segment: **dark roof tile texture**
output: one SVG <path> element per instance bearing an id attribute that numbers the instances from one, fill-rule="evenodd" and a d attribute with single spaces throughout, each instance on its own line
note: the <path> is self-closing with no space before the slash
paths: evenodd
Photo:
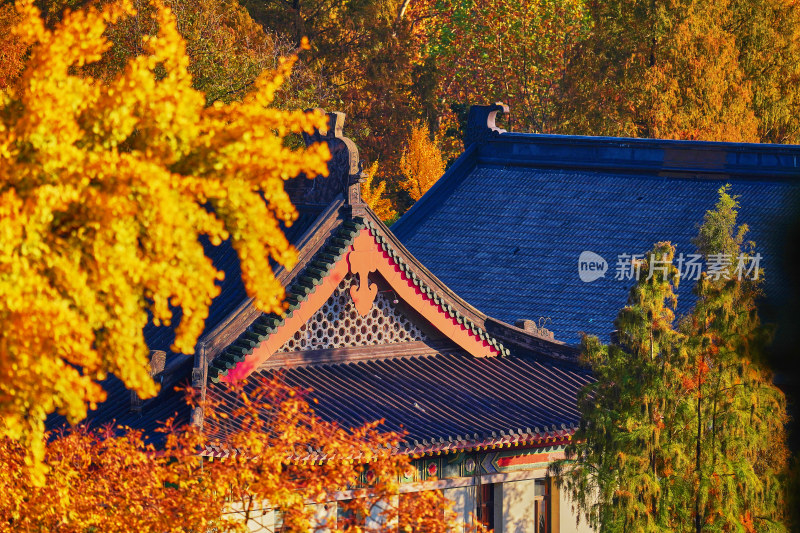
<path id="1" fill-rule="evenodd" d="M 776 178 L 733 175 L 715 177 L 661 176 L 656 173 L 606 170 L 546 168 L 539 160 L 534 167 L 519 161 L 505 166 L 482 163 L 492 151 L 492 145 L 481 146 L 482 160 L 470 152 L 461 157 L 475 161 L 470 165 L 453 165 L 456 171 L 446 176 L 391 229 L 409 251 L 450 288 L 487 315 L 513 324 L 515 320 L 549 318 L 544 326 L 555 333 L 555 339 L 572 344 L 580 341 L 580 331 L 596 335 L 607 340 L 617 313 L 625 305 L 631 282 L 615 279 L 618 254 L 647 253 L 655 242 L 668 240 L 677 245 L 677 253 L 696 253 L 691 241 L 705 212 L 715 206 L 719 187 L 730 182 L 732 194 L 742 196 L 738 221 L 751 227 L 746 239 L 754 241 L 768 273 L 766 291 L 773 301 L 785 297 L 782 258 L 789 243 L 783 241 L 783 229 L 800 203 L 800 171 L 794 176 Z M 578 277 L 578 258 L 582 251 L 593 251 L 609 262 L 605 277 L 586 284 Z M 693 282 L 684 280 L 679 289 L 679 315 L 691 308 Z M 515 135 L 520 143 L 537 144 L 533 135 Z"/>
<path id="2" fill-rule="evenodd" d="M 212 246 L 205 239 L 203 244 L 207 256 L 212 259 L 214 266 L 225 273 L 224 281 L 218 282 L 221 286 L 220 294 L 212 302 L 203 332 L 208 332 L 224 320 L 243 302 L 248 298 L 241 277 L 241 269 L 238 255 L 231 245 L 230 241 L 226 241 L 217 246 Z M 143 330 L 149 350 L 162 350 L 170 354 L 170 347 L 174 340 L 174 327 L 156 326 L 150 323 Z M 290 243 L 295 244 L 319 216 L 321 210 L 301 210 L 297 220 L 289 227 L 280 226 Z M 178 308 L 173 322 L 176 326 L 179 322 L 180 312 Z"/>
<path id="3" fill-rule="evenodd" d="M 173 355 L 164 374 L 159 394 L 155 397 L 141 401 L 140 409 L 132 409 L 132 393 L 119 379 L 112 375 L 100 383 L 107 394 L 107 400 L 99 405 L 97 410 L 89 412 L 88 417 L 80 424 L 91 429 L 97 429 L 109 424 L 114 427 L 125 426 L 142 430 L 147 441 L 156 445 L 162 442 L 165 434 L 156 430 L 162 427 L 162 423 L 174 417 L 176 427 L 190 422 L 191 408 L 186 399 L 186 390 L 190 384 L 191 370 L 193 363 L 193 356 Z M 62 415 L 53 414 L 48 417 L 46 425 L 49 430 L 69 427 L 66 420 Z"/>
<path id="4" fill-rule="evenodd" d="M 174 340 L 174 327 L 156 326 L 150 323 L 143 330 L 149 350 L 162 350 L 167 352 L 168 379 L 162 386 L 162 391 L 157 398 L 143 401 L 141 412 L 131 411 L 130 391 L 113 375 L 100 383 L 107 394 L 107 400 L 98 406 L 96 411 L 90 412 L 85 422 L 91 427 L 98 427 L 106 424 L 125 425 L 145 431 L 146 436 L 154 442 L 159 442 L 161 434 L 155 431 L 161 423 L 174 415 L 179 423 L 188 422 L 191 410 L 184 400 L 184 393 L 173 390 L 177 386 L 185 387 L 190 384 L 193 356 L 171 353 L 170 347 Z M 220 295 L 212 301 L 204 332 L 210 331 L 230 315 L 247 297 L 241 277 L 241 271 L 238 256 L 228 240 L 215 247 L 204 241 L 204 249 L 216 268 L 225 272 Z M 319 216 L 320 209 L 301 210 L 298 218 L 290 228 L 282 227 L 289 241 L 294 244 L 298 241 Z M 66 419 L 60 415 L 52 414 L 45 425 L 51 430 L 67 426 Z M 176 310 L 174 324 L 179 323 L 180 311 Z"/>
<path id="5" fill-rule="evenodd" d="M 574 364 L 557 362 L 550 359 L 520 356 L 476 358 L 466 354 L 452 353 L 436 353 L 423 355 L 344 363 L 304 366 L 279 371 L 288 385 L 310 391 L 310 397 L 319 401 L 313 405 L 315 413 L 324 419 L 348 428 L 383 419 L 382 430 L 407 432 L 406 443 L 411 447 L 454 439 L 466 443 L 486 442 L 497 443 L 499 437 L 510 433 L 540 435 L 574 427 L 578 424 L 577 396 L 579 389 L 592 380 L 587 370 Z M 224 385 L 211 385 L 209 391 L 212 397 L 226 398 Z M 253 374 L 250 379 L 255 381 L 259 376 L 270 378 L 275 371 L 264 370 Z"/>

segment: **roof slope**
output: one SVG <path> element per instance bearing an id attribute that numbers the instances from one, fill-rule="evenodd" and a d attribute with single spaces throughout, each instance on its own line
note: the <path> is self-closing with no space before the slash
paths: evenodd
<path id="1" fill-rule="evenodd" d="M 242 280 L 240 264 L 238 255 L 231 245 L 230 241 L 225 241 L 218 246 L 213 246 L 205 240 L 203 244 L 206 254 L 212 261 L 215 268 L 224 272 L 225 276 L 223 281 L 217 282 L 221 288 L 220 293 L 212 302 L 205 323 L 204 332 L 211 331 L 228 317 L 244 301 L 248 299 Z M 281 228 L 286 236 L 287 240 L 293 245 L 297 245 L 301 238 L 319 217 L 322 210 L 315 206 L 299 206 L 297 220 L 288 228 L 281 224 Z M 149 349 L 169 352 L 175 336 L 174 327 L 159 326 L 149 323 L 144 329 L 145 338 Z M 181 316 L 180 309 L 174 309 L 175 317 L 173 323 L 177 325 Z M 273 264 L 273 269 L 277 270 L 277 266 Z"/>
<path id="2" fill-rule="evenodd" d="M 730 182 L 732 194 L 742 196 L 738 222 L 749 224 L 748 240 L 754 240 L 767 274 L 767 294 L 775 301 L 785 295 L 781 260 L 789 243 L 783 240 L 784 227 L 800 203 L 800 146 L 760 145 L 495 133 L 470 146 L 431 190 L 391 228 L 404 245 L 440 279 L 485 314 L 510 323 L 518 319 L 549 319 L 546 324 L 560 342 L 577 343 L 582 331 L 607 339 L 619 309 L 625 305 L 631 282 L 615 279 L 618 254 L 645 254 L 655 242 L 668 240 L 677 245 L 677 253 L 696 253 L 691 243 L 705 212 L 714 206 L 720 186 Z M 593 251 L 609 262 L 606 277 L 584 284 L 578 276 L 578 258 L 582 251 Z M 685 280 L 679 288 L 679 313 L 689 310 L 692 282 Z"/>
<path id="3" fill-rule="evenodd" d="M 330 364 L 307 365 L 283 370 L 263 369 L 251 376 L 269 379 L 278 371 L 288 385 L 309 392 L 316 414 L 326 421 L 335 422 L 344 427 L 357 427 L 382 418 L 385 422 L 381 427 L 388 431 L 407 432 L 404 443 L 409 451 L 420 453 L 512 444 L 535 444 L 570 436 L 578 425 L 577 395 L 581 387 L 591 380 L 588 371 L 570 363 L 523 356 L 477 358 L 461 352 L 437 352 L 432 350 L 415 356 Z M 226 404 L 236 401 L 236 395 L 229 395 L 222 384 L 209 387 L 210 396 Z"/>
<path id="4" fill-rule="evenodd" d="M 287 185 L 303 215 L 287 234 L 298 250 L 299 262 L 290 269 L 278 269 L 275 274 L 287 290 L 287 308 L 281 315 L 261 313 L 246 296 L 241 285 L 237 254 L 227 245 L 208 250 L 216 265 L 227 273 L 195 355 L 168 358 L 161 395 L 140 404 L 113 376 L 106 383 L 110 398 L 91 416 L 94 426 L 114 419 L 152 432 L 158 422 L 177 411 L 181 421 L 202 424 L 202 408 L 190 413 L 174 385 L 189 384 L 203 395 L 221 395 L 228 404 L 236 401 L 236 396 L 225 397 L 225 382 L 243 380 L 253 386 L 259 377 L 281 370 L 291 385 L 312 389 L 321 403 L 314 409 L 324 418 L 349 427 L 385 418 L 387 430 L 409 431 L 408 448 L 419 453 L 483 446 L 542 444 L 570 438 L 578 421 L 576 400 L 579 389 L 591 379 L 588 372 L 575 363 L 576 351 L 535 330 L 517 328 L 486 316 L 461 298 L 418 261 L 360 199 L 360 166 L 347 145 L 331 162 L 333 182 L 298 181 Z M 379 283 L 405 304 L 408 318 L 423 321 L 440 334 L 434 342 L 402 342 L 357 347 L 345 354 L 329 348 L 322 357 L 302 350 L 289 353 L 288 365 L 269 359 L 323 307 L 347 275 L 352 277 L 347 294 L 362 317 L 375 302 Z M 151 350 L 168 348 L 169 330 L 148 329 Z M 339 137 L 325 137 L 332 143 L 340 142 Z"/>

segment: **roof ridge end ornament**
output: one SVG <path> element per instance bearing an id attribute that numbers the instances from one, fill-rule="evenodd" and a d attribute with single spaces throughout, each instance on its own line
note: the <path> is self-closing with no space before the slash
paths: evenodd
<path id="1" fill-rule="evenodd" d="M 349 137 L 344 136 L 343 129 L 346 114 L 341 112 L 326 112 L 323 108 L 306 109 L 306 112 L 315 111 L 328 116 L 327 128 L 323 130 L 317 129 L 311 134 L 302 133 L 306 146 L 316 143 L 327 143 L 331 153 L 331 158 L 328 163 L 329 173 L 327 180 L 333 181 L 339 190 L 344 195 L 346 204 L 350 209 L 350 216 L 363 216 L 366 212 L 366 205 L 361 196 L 361 184 L 365 178 L 362 161 L 360 159 L 358 147 Z"/>
<path id="2" fill-rule="evenodd" d="M 496 123 L 497 113 L 509 114 L 509 107 L 501 102 L 497 102 L 492 105 L 474 105 L 470 107 L 464 139 L 464 148 L 466 149 L 473 144 L 486 142 L 489 138 L 502 133 L 507 133 L 505 129 L 497 127 Z"/>

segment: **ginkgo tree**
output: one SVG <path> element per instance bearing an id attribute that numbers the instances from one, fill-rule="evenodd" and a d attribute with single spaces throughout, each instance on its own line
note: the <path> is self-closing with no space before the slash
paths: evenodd
<path id="1" fill-rule="evenodd" d="M 28 51 L 20 77 L 3 92 L 0 107 L 0 354 L 0 531 L 249 531 L 273 528 L 267 517 L 279 513 L 285 531 L 308 531 L 317 501 L 345 509 L 343 519 L 328 515 L 325 524 L 329 531 L 361 531 L 364 517 L 378 513 L 374 530 L 449 531 L 453 515 L 440 491 L 398 499 L 398 482 L 410 467 L 410 457 L 400 452 L 400 435 L 380 432 L 379 422 L 347 430 L 317 418 L 304 395 L 273 379 L 246 391 L 236 386 L 224 392 L 235 399 L 233 409 L 217 410 L 218 400 L 189 398 L 205 415 L 204 426 L 164 420 L 158 437 L 114 424 L 92 430 L 80 425 L 45 434 L 43 420 L 55 410 L 75 422 L 106 395 L 98 383 L 111 371 L 142 398 L 157 390 L 147 370 L 147 348 L 141 332 L 147 322 L 175 325 L 175 351 L 192 352 L 221 277 L 203 251 L 201 237 L 216 245 L 228 238 L 239 256 L 246 287 L 261 310 L 282 311 L 283 289 L 273 276 L 269 261 L 290 266 L 296 258 L 279 225 L 290 225 L 296 215 L 281 182 L 296 175 L 326 175 L 329 153 L 325 144 L 295 151 L 287 147 L 283 137 L 325 125 L 320 114 L 279 111 L 269 107 L 277 89 L 293 67 L 290 60 L 256 80 L 254 90 L 239 103 L 205 105 L 204 94 L 192 88 L 185 48 L 169 8 L 154 0 L 151 12 L 159 30 L 142 41 L 142 52 L 109 79 L 94 78 L 90 66 L 107 52 L 106 27 L 135 14 L 128 0 L 65 14 L 50 30 L 30 2 L 19 0 L 15 33 Z M 223 458 L 205 459 L 209 447 L 222 451 Z M 336 490 L 348 497 L 335 505 Z"/>
<path id="2" fill-rule="evenodd" d="M 430 133 L 427 126 L 418 124 L 413 127 L 407 142 L 407 147 L 403 150 L 400 162 L 400 167 L 404 180 L 400 185 L 408 194 L 413 201 L 419 200 L 445 172 L 445 164 L 437 139 L 431 139 Z"/>
<path id="3" fill-rule="evenodd" d="M 44 474 L 44 419 L 55 410 L 75 422 L 106 396 L 98 381 L 112 373 L 144 398 L 157 392 L 147 368 L 148 350 L 141 330 L 149 322 L 175 325 L 174 351 L 192 353 L 222 275 L 205 255 L 200 236 L 216 245 L 228 238 L 240 257 L 244 284 L 260 310 L 281 311 L 284 290 L 273 275 L 270 261 L 291 266 L 297 258 L 279 225 L 290 225 L 297 215 L 283 188 L 283 180 L 304 173 L 308 176 L 327 175 L 328 149 L 324 144 L 294 151 L 283 144 L 284 136 L 323 126 L 323 116 L 311 113 L 279 111 L 270 107 L 276 91 L 291 69 L 292 61 L 284 61 L 276 71 L 262 74 L 242 102 L 206 106 L 204 94 L 193 88 L 185 46 L 170 10 L 157 0 L 153 4 L 158 33 L 143 38 L 141 54 L 131 59 L 113 78 L 101 81 L 91 76 L 89 67 L 110 49 L 105 28 L 135 14 L 129 0 L 66 13 L 50 29 L 30 0 L 16 2 L 20 23 L 12 30 L 29 51 L 19 79 L 0 96 L 0 433 L 26 448 L 25 464 Z"/>
<path id="4" fill-rule="evenodd" d="M 394 210 L 390 200 L 386 196 L 386 181 L 380 181 L 376 182 L 375 178 L 378 172 L 378 162 L 375 162 L 366 170 L 364 179 L 361 184 L 361 190 L 362 198 L 379 217 L 385 221 L 397 218 L 397 212 Z"/>

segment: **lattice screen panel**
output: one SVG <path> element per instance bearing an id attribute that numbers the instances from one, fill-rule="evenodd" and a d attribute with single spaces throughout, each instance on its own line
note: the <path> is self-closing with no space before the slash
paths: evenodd
<path id="1" fill-rule="evenodd" d="M 426 336 L 422 331 L 397 309 L 396 305 L 392 303 L 394 292 L 379 292 L 369 313 L 364 318 L 357 312 L 349 293 L 350 286 L 357 283 L 349 273 L 342 281 L 331 297 L 312 318 L 295 333 L 294 337 L 286 342 L 277 352 L 282 352 L 364 346 L 392 343 L 425 340 Z"/>

